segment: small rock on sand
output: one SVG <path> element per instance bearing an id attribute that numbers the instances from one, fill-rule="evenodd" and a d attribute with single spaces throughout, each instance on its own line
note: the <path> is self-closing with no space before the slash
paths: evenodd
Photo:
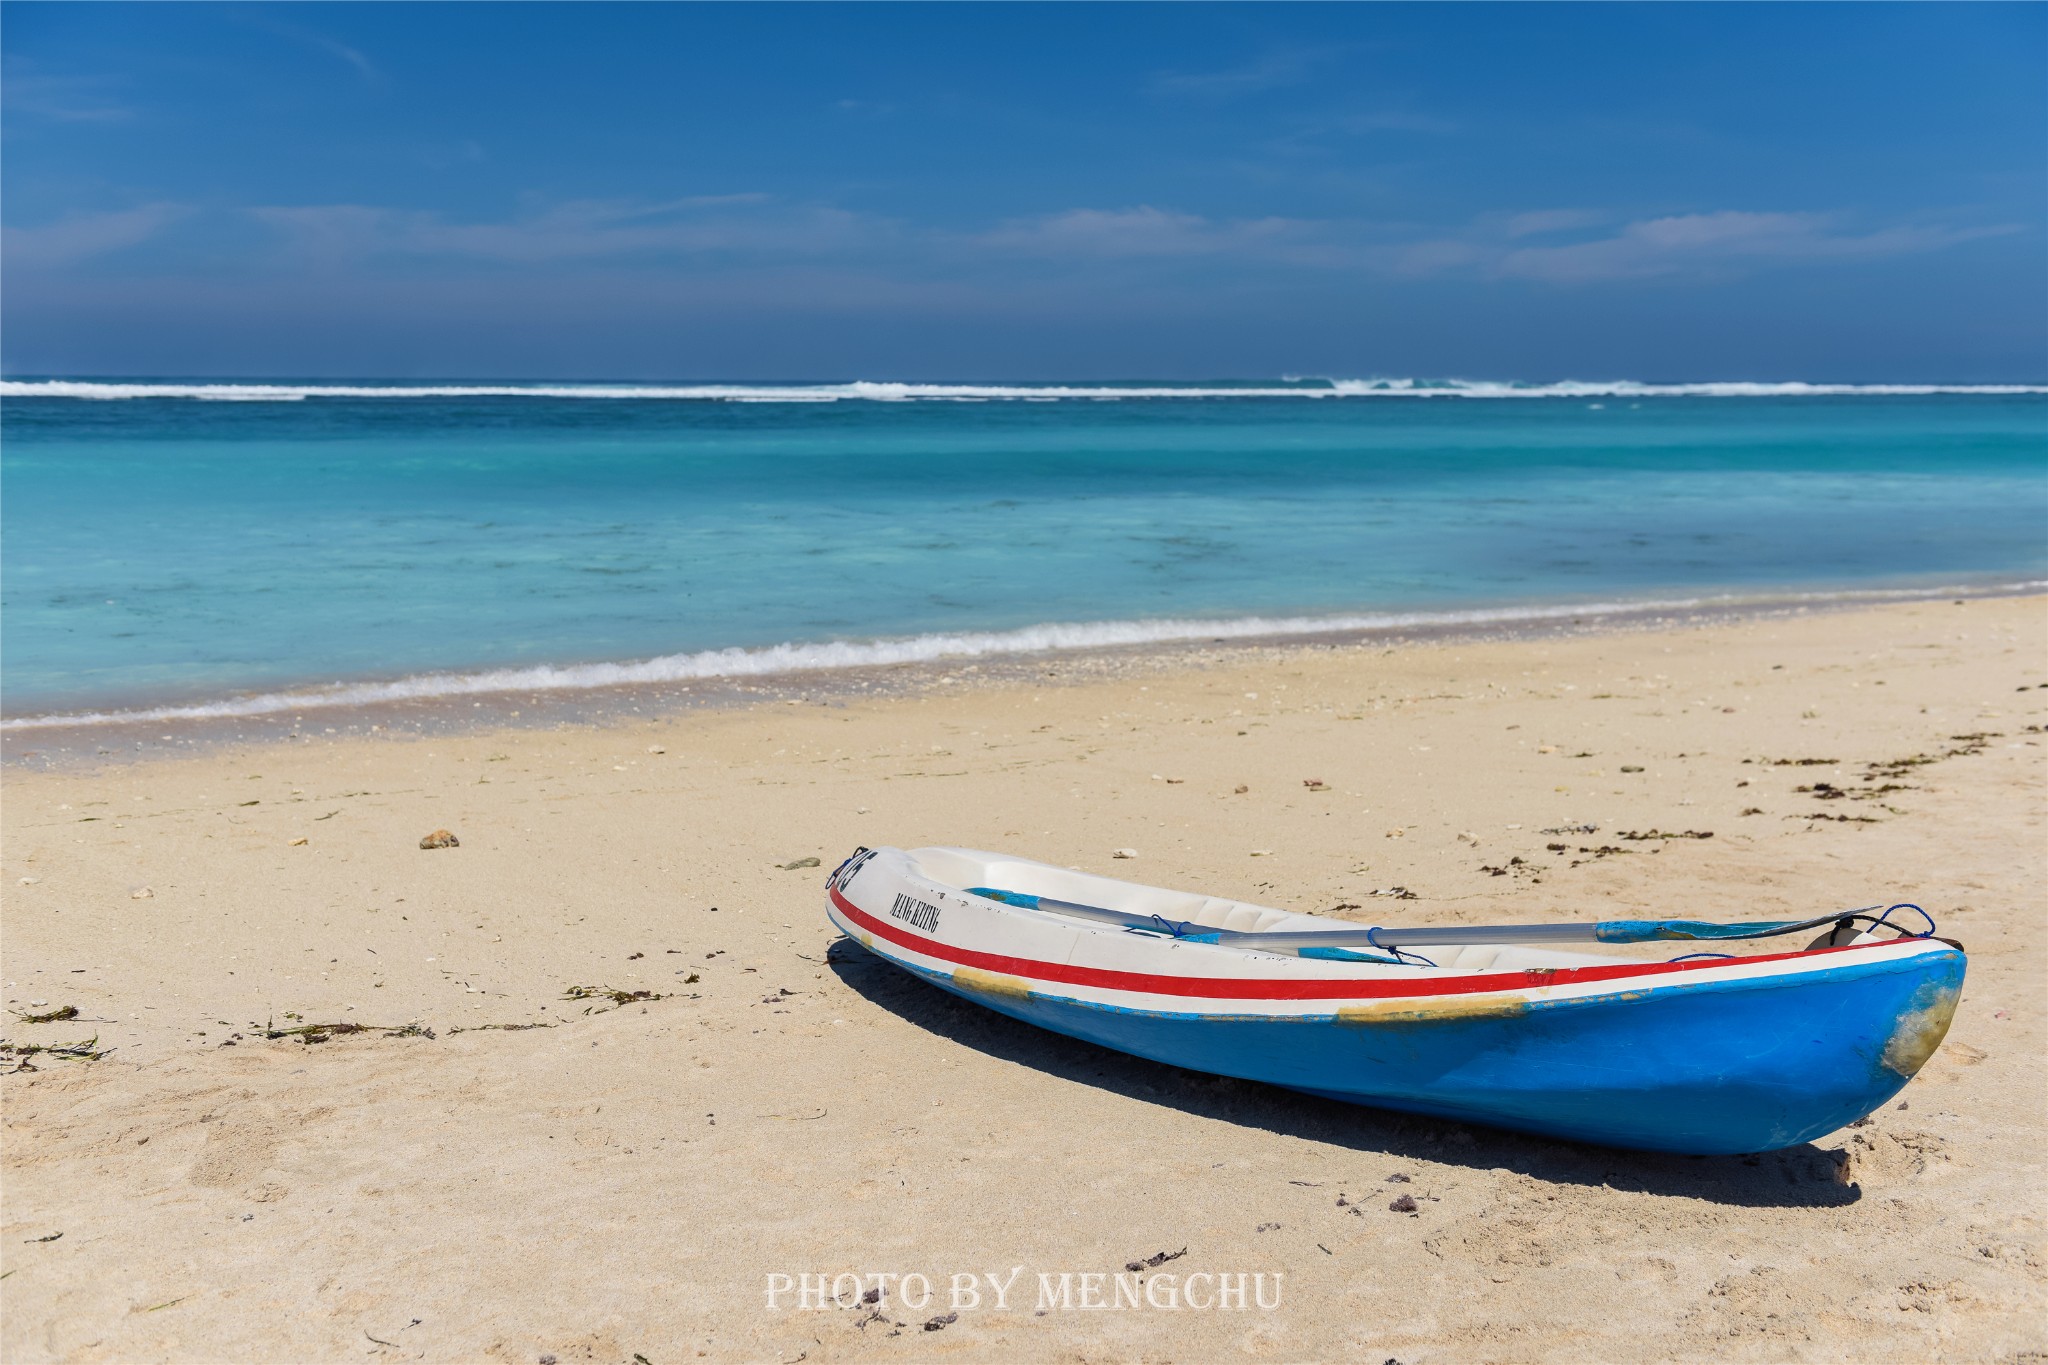
<path id="1" fill-rule="evenodd" d="M 154 892 L 150 886 L 140 886 L 130 891 L 131 899 L 140 900 L 153 898 Z"/>
<path id="2" fill-rule="evenodd" d="M 658 744 L 647 746 L 645 752 L 651 755 L 663 755 L 666 751 L 664 747 Z"/>
<path id="3" fill-rule="evenodd" d="M 1134 859 L 1139 856 L 1137 850 L 1130 848 L 1119 848 L 1112 851 L 1112 859 Z"/>
<path id="4" fill-rule="evenodd" d="M 1418 1204 L 1412 1195 L 1403 1194 L 1391 1201 L 1388 1206 L 1391 1211 L 1402 1213 L 1414 1214 L 1418 1212 Z"/>
<path id="5" fill-rule="evenodd" d="M 459 847 L 459 839 L 450 831 L 444 828 L 435 830 L 421 839 L 419 847 L 424 850 Z"/>
<path id="6" fill-rule="evenodd" d="M 309 841 L 307 837 L 302 836 L 293 838 L 289 842 L 289 846 L 295 847 L 307 845 Z"/>

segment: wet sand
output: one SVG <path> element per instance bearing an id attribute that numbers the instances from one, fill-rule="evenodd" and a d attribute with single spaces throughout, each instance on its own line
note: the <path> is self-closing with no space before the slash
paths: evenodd
<path id="1" fill-rule="evenodd" d="M 94 1043 L 98 1061 L 36 1053 L 6 1078 L 0 1349 L 11 1360 L 741 1360 L 928 1359 L 2019 1360 L 2048 1349 L 2042 1216 L 2048 624 L 2042 599 L 2000 598 L 1510 639 L 1358 640 L 929 673 L 877 696 L 815 695 L 565 724 L 319 732 L 149 757 L 12 767 L 6 780 L 4 981 L 11 1010 L 76 1018 L 6 1027 L 13 1046 Z M 1867 1125 L 1761 1158 L 1650 1158 L 1375 1112 L 1139 1062 L 987 1015 L 833 941 L 821 911 L 821 876 L 856 845 L 964 843 L 1297 909 L 1451 922 L 1661 913 L 1769 919 L 1905 899 L 1925 905 L 1972 956 L 1956 1026 L 1919 1079 Z M 1116 1277 L 1239 1276 L 1278 1307 L 1113 1306 Z M 805 1307 L 804 1275 L 926 1276 L 866 1307 Z M 336 1021 L 370 1026 L 352 1033 L 265 1035 Z M 460 847 L 418 848 L 439 827 Z"/>

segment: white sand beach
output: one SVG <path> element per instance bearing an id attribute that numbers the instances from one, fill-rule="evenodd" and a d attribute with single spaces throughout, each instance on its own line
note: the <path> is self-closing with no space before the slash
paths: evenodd
<path id="1" fill-rule="evenodd" d="M 1561 638 L 1273 647 L 1220 662 L 937 683 L 913 695 L 679 712 L 643 721 L 399 737 L 324 736 L 7 776 L 4 980 L 10 1011 L 76 1017 L 6 1024 L 2 1355 L 9 1361 L 835 1361 L 839 1360 L 2016 1361 L 2048 1353 L 2043 1187 L 2048 603 L 2019 598 L 1912 604 Z M 1916 1081 L 1865 1125 L 1767 1156 L 1696 1159 L 1619 1153 L 1372 1111 L 1150 1064 L 1011 1023 L 910 979 L 830 934 L 822 877 L 859 844 L 967 844 L 1302 910 L 1457 923 L 1660 914 L 1761 919 L 1912 900 L 1969 948 L 1969 979 L 1951 1035 Z M 1091 1308 L 1047 1298 L 1039 1277 L 1124 1274 L 1258 1277 L 1271 1306 L 1156 1306 Z M 874 1305 L 809 1307 L 777 1285 L 848 1274 L 897 1276 Z M 93 1041 L 97 1061 L 18 1051 Z M 1702 837 L 1628 841 L 1649 828 Z"/>

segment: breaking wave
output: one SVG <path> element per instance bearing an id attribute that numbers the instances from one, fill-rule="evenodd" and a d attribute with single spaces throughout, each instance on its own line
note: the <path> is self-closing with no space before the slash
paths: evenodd
<path id="1" fill-rule="evenodd" d="M 1654 384 L 1622 380 L 1527 384 L 1493 381 L 1390 379 L 1291 379 L 1276 383 L 1210 384 L 947 384 L 860 381 L 834 384 L 747 385 L 743 384 L 389 384 L 177 383 L 52 380 L 0 380 L 0 397 L 98 400 L 174 399 L 225 402 L 296 402 L 311 399 L 531 399 L 791 403 L 959 401 L 1087 401 L 1232 399 L 1464 398 L 1469 399 L 1703 398 L 1978 395 L 1995 396 L 2048 394 L 2048 384 L 1853 384 L 1732 381 Z"/>
<path id="2" fill-rule="evenodd" d="M 305 710 L 495 694 L 576 691 L 618 686 L 739 678 L 1121 646 L 1287 637 L 1363 631 L 1493 626 L 1700 609 L 1739 609 L 2030 592 L 2048 589 L 2048 579 L 1986 586 L 1851 590 L 1560 604 L 1423 612 L 1395 612 L 1208 620 L 1183 618 L 1038 625 L 1007 631 L 950 633 L 856 642 L 789 643 L 754 649 L 728 648 L 667 655 L 638 661 L 516 667 L 470 672 L 435 672 L 394 679 L 244 695 L 209 702 L 120 710 L 38 715 L 0 720 L 0 731 L 73 726 L 251 718 Z"/>

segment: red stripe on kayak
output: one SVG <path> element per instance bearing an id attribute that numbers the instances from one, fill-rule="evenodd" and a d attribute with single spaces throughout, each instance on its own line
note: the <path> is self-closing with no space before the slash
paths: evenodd
<path id="1" fill-rule="evenodd" d="M 833 904 L 861 927 L 920 954 L 976 968 L 1045 981 L 1159 995 L 1213 998 L 1278 999 L 1345 999 L 1431 996 L 1503 991 L 1681 973 L 1732 965 L 1751 965 L 1882 945 L 1857 945 L 1720 960 L 1630 964 L 1418 980 L 1272 979 L 1173 976 L 1059 964 L 962 948 L 913 933 L 870 915 L 849 901 L 836 887 L 827 889 Z"/>

